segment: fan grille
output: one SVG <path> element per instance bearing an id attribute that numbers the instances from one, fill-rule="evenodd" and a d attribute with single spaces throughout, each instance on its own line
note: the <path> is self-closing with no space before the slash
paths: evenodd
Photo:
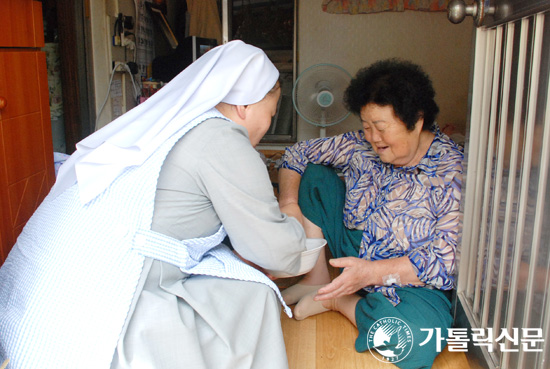
<path id="1" fill-rule="evenodd" d="M 330 64 L 318 64 L 308 68 L 302 72 L 296 81 L 293 91 L 293 100 L 296 110 L 301 117 L 309 123 L 321 127 L 325 127 L 337 124 L 347 118 L 350 113 L 345 107 L 343 101 L 343 97 L 345 89 L 349 84 L 351 77 L 348 72 L 338 66 Z M 327 97 L 327 91 L 332 95 L 332 103 L 325 107 L 325 102 L 330 101 Z M 320 96 L 321 100 L 317 100 Z"/>

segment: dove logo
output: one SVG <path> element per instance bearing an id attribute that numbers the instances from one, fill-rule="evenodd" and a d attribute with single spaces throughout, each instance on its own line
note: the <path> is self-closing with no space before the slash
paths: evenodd
<path id="1" fill-rule="evenodd" d="M 413 337 L 411 329 L 403 320 L 396 318 L 383 318 L 376 321 L 371 327 L 368 332 L 368 343 L 372 353 L 375 358 L 383 362 L 394 363 L 401 361 L 409 354 L 413 346 Z M 381 357 L 374 354 L 375 350 Z"/>

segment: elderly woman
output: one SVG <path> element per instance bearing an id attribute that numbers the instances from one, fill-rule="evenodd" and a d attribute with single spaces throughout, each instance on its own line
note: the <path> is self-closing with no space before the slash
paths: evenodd
<path id="1" fill-rule="evenodd" d="M 429 78 L 419 67 L 409 62 L 392 59 L 378 62 L 358 72 L 345 93 L 345 101 L 349 109 L 360 117 L 363 129 L 327 138 L 314 139 L 298 143 L 286 150 L 280 169 L 280 205 L 282 210 L 303 222 L 308 237 L 326 237 L 332 254 L 331 265 L 342 270 L 341 274 L 331 281 L 325 258 L 320 257 L 315 267 L 297 284 L 283 291 L 283 297 L 288 304 L 298 303 L 293 311 L 297 320 L 328 310 L 339 311 L 358 327 L 359 334 L 355 348 L 360 352 L 381 345 L 367 333 L 378 327 L 375 322 L 386 317 L 398 318 L 410 326 L 414 340 L 409 354 L 405 342 L 394 344 L 388 339 L 380 352 L 390 361 L 403 368 L 430 367 L 436 355 L 435 328 L 449 328 L 452 321 L 450 310 L 450 291 L 453 287 L 460 219 L 459 212 L 463 154 L 459 147 L 438 130 L 435 119 L 439 110 L 434 100 L 435 93 Z M 432 341 L 419 346 L 427 337 L 429 328 L 434 334 Z M 343 182 L 332 168 L 342 172 Z"/>
<path id="2" fill-rule="evenodd" d="M 9 368 L 190 368 L 199 369 L 222 368 L 284 368 L 288 366 L 280 322 L 281 296 L 273 282 L 258 268 L 295 273 L 300 266 L 299 255 L 305 248 L 305 233 L 298 221 L 281 213 L 265 166 L 254 147 L 269 128 L 279 97 L 278 71 L 261 50 L 235 40 L 210 51 L 181 73 L 154 96 L 78 144 L 78 149 L 62 167 L 56 185 L 29 221 L 0 271 L 0 362 L 10 359 Z M 227 234 L 236 253 L 222 243 Z"/>

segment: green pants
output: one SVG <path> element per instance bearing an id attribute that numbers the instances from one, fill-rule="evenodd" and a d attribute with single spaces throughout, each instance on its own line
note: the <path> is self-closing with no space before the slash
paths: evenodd
<path id="1" fill-rule="evenodd" d="M 450 293 L 434 289 L 422 288 L 405 287 L 396 289 L 401 301 L 396 307 L 380 292 L 370 293 L 362 293 L 363 297 L 357 304 L 355 314 L 359 334 L 355 343 L 356 350 L 360 352 L 375 348 L 382 356 L 402 369 L 431 368 L 434 360 L 439 352 L 438 348 L 443 349 L 446 344 L 447 331 L 453 321 L 451 313 Z M 330 167 L 309 164 L 302 178 L 299 195 L 299 204 L 304 216 L 321 228 L 326 239 L 333 257 L 357 256 L 362 237 L 362 231 L 347 229 L 343 223 L 343 211 L 346 191 L 344 183 Z M 406 333 L 407 341 L 397 340 Z M 432 338 L 424 343 L 431 331 Z M 441 339 L 437 346 L 438 332 Z"/>

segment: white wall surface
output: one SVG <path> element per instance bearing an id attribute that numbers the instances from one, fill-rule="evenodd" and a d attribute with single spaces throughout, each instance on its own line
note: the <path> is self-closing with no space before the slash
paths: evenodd
<path id="1" fill-rule="evenodd" d="M 99 1 L 93 1 L 89 3 L 92 45 L 93 82 L 96 106 L 95 109 L 97 115 L 102 104 L 105 100 L 107 94 L 110 76 L 111 65 L 110 42 L 110 27 L 109 18 L 107 14 L 108 11 L 116 11 L 112 9 L 113 4 Z M 105 110 L 98 119 L 98 127 L 102 127 L 111 121 L 111 108 L 110 101 L 106 101 Z"/>
<path id="2" fill-rule="evenodd" d="M 448 22 L 446 12 L 428 12 L 412 11 L 349 15 L 345 14 L 339 15 L 326 13 L 321 10 L 321 0 L 298 0 L 298 73 L 316 63 L 331 63 L 339 65 L 353 75 L 360 69 L 378 60 L 393 57 L 407 59 L 422 66 L 431 77 L 436 91 L 436 100 L 440 108 L 438 122 L 442 128 L 449 123 L 464 131 L 467 114 L 470 73 L 470 63 L 473 27 L 471 18 L 458 25 Z M 361 128 L 357 117 L 351 116 L 347 120 L 336 126 L 327 128 L 327 136 Z M 305 122 L 300 119 L 298 123 L 298 140 L 317 137 L 320 129 Z"/>

